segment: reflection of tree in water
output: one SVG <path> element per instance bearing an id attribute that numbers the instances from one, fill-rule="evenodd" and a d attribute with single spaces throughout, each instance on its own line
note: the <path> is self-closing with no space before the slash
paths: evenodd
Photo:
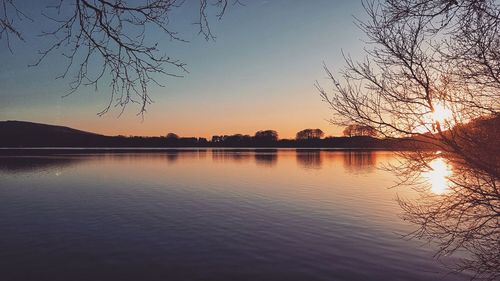
<path id="1" fill-rule="evenodd" d="M 0 172 L 3 172 L 12 174 L 23 173 L 42 172 L 46 172 L 55 170 L 58 171 L 64 168 L 79 164 L 89 159 L 88 157 L 68 156 L 69 157 L 57 156 L 17 156 L 13 157 L 0 157 Z"/>
<path id="2" fill-rule="evenodd" d="M 166 157 L 167 162 L 172 163 L 178 162 L 177 161 L 179 157 L 179 151 L 175 150 L 172 151 L 170 151 L 165 154 L 165 159 Z"/>
<path id="3" fill-rule="evenodd" d="M 367 172 L 371 172 L 374 170 L 376 162 L 376 154 L 372 151 L 344 151 L 343 154 L 343 161 L 344 167 L 347 171 L 357 173 Z"/>
<path id="4" fill-rule="evenodd" d="M 207 156 L 208 150 L 206 149 L 199 149 L 201 150 L 197 150 L 197 153 L 198 159 L 203 159 L 207 158 Z"/>
<path id="5" fill-rule="evenodd" d="M 321 151 L 319 150 L 297 150 L 296 153 L 296 160 L 298 165 L 304 168 L 309 169 L 320 169 L 322 166 L 323 161 Z"/>
<path id="6" fill-rule="evenodd" d="M 248 162 L 252 156 L 250 151 L 249 150 L 245 150 L 223 149 L 213 149 L 212 152 L 212 161 L 215 162 L 227 162 L 225 161 L 241 163 L 242 162 Z"/>
<path id="7" fill-rule="evenodd" d="M 265 166 L 269 167 L 274 166 L 277 164 L 277 160 L 278 158 L 276 149 L 271 149 L 273 150 L 258 151 L 260 150 L 255 151 L 254 156 L 256 165 Z"/>
<path id="8" fill-rule="evenodd" d="M 203 159 L 207 157 L 207 150 L 205 149 L 182 150 L 177 149 L 173 149 L 168 151 L 164 154 L 164 156 L 167 160 L 170 163 L 174 163 L 178 161 L 178 160 L 195 159 Z"/>
<path id="9" fill-rule="evenodd" d="M 498 179 L 488 173 L 465 165 L 456 165 L 452 167 L 441 157 L 429 153 L 428 167 L 411 167 L 411 169 L 402 169 L 400 175 L 405 184 L 410 184 L 420 193 L 416 199 L 397 198 L 403 210 L 403 219 L 416 225 L 417 229 L 408 236 L 421 239 L 437 244 L 438 248 L 437 257 L 447 256 L 459 250 L 465 250 L 467 257 L 462 259 L 454 268 L 461 271 L 465 270 L 473 272 L 475 277 L 496 280 L 500 277 L 500 195 L 498 185 Z M 420 173 L 415 171 L 420 169 Z"/>

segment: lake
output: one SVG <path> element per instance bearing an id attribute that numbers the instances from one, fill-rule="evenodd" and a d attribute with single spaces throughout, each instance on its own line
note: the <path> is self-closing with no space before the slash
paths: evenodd
<path id="1" fill-rule="evenodd" d="M 193 149 L 150 152 L 106 152 L 66 151 L 18 156 L 0 156 L 0 280 L 300 280 L 469 280 L 466 274 L 448 274 L 449 270 L 433 258 L 434 248 L 421 241 L 403 239 L 402 236 L 417 227 L 403 221 L 396 196 L 411 197 L 416 195 L 414 191 L 404 188 L 390 188 L 395 176 L 379 168 L 397 158 L 392 152 L 376 151 L 211 149 Z"/>

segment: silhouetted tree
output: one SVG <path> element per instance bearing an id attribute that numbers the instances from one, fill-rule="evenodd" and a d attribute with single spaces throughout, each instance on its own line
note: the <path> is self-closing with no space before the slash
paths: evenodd
<path id="1" fill-rule="evenodd" d="M 448 193 L 430 197 L 426 195 L 416 203 L 401 199 L 400 204 L 406 212 L 406 219 L 417 223 L 420 227 L 415 236 L 436 242 L 440 246 L 439 254 L 450 254 L 459 248 L 468 251 L 470 258 L 459 265 L 459 270 L 474 270 L 481 277 L 493 280 L 500 277 L 500 263 L 498 247 L 500 241 L 499 228 L 500 193 L 498 187 L 500 171 L 499 150 L 489 150 L 488 142 L 498 143 L 498 131 L 491 131 L 486 125 L 476 124 L 469 128 L 464 125 L 480 118 L 498 120 L 500 100 L 500 5 L 492 0 L 386 0 L 384 1 L 363 1 L 369 20 L 357 23 L 366 34 L 370 43 L 366 59 L 358 62 L 345 54 L 346 67 L 337 78 L 325 65 L 325 70 L 332 83 L 333 92 L 328 92 L 317 83 L 317 87 L 323 98 L 330 106 L 333 112 L 332 122 L 343 127 L 352 124 L 374 128 L 378 134 L 389 138 L 406 137 L 416 141 L 412 152 L 401 153 L 402 164 L 392 169 L 401 179 L 401 184 L 411 185 L 424 193 L 430 187 L 420 180 L 422 174 L 434 169 L 432 163 L 438 158 L 452 166 L 454 172 L 446 177 L 451 186 Z M 426 150 L 422 147 L 431 147 L 440 152 Z"/>
<path id="2" fill-rule="evenodd" d="M 299 140 L 318 139 L 319 139 L 323 137 L 324 136 L 324 132 L 322 130 L 318 129 L 305 129 L 296 133 L 296 139 Z"/>
<path id="3" fill-rule="evenodd" d="M 346 136 L 350 137 L 355 136 L 366 136 L 375 137 L 377 134 L 376 130 L 368 126 L 356 125 L 357 124 L 352 124 L 348 126 L 343 130 L 343 135 Z"/>
<path id="4" fill-rule="evenodd" d="M 278 134 L 276 131 L 272 130 L 263 130 L 256 132 L 254 137 L 255 137 L 256 140 L 261 141 L 272 142 L 276 142 L 278 139 Z"/>
<path id="5" fill-rule="evenodd" d="M 204 146 L 208 145 L 208 140 L 206 138 L 200 137 L 198 139 L 198 143 L 200 146 Z"/>
<path id="6" fill-rule="evenodd" d="M 167 139 L 179 139 L 179 136 L 177 134 L 173 133 L 168 133 L 166 136 Z"/>
<path id="7" fill-rule="evenodd" d="M 249 135 L 235 134 L 236 135 L 225 136 L 224 141 L 224 145 L 231 146 L 244 146 L 250 143 L 252 139 L 253 138 Z"/>
<path id="8" fill-rule="evenodd" d="M 189 1 L 181 0 L 60 0 L 53 3 L 49 2 L 42 13 L 47 21 L 54 24 L 54 28 L 44 32 L 40 35 L 54 40 L 47 48 L 39 50 L 39 59 L 32 65 L 39 65 L 50 53 L 59 52 L 68 62 L 67 66 L 62 72 L 61 78 L 71 75 L 75 78 L 70 84 L 70 95 L 83 85 L 98 87 L 100 81 L 104 79 L 111 84 L 109 104 L 99 114 L 104 114 L 113 106 L 124 107 L 131 102 L 139 103 L 141 115 L 151 101 L 148 89 L 151 84 L 157 84 L 156 74 L 179 77 L 187 72 L 186 65 L 181 61 L 164 54 L 158 47 L 158 43 L 148 37 L 151 31 L 160 31 L 171 40 L 187 42 L 183 37 L 172 29 L 171 13 Z M 23 36 L 18 24 L 21 20 L 32 20 L 15 5 L 18 0 L 0 0 L 0 38 L 5 40 L 8 48 L 11 49 L 11 41 L 13 37 L 23 40 Z M 217 18 L 221 19 L 228 7 L 229 3 L 237 4 L 239 0 L 199 0 L 198 15 L 196 21 L 200 32 L 207 40 L 214 39 L 208 20 L 207 9 L 212 6 L 218 8 Z M 42 26 L 46 23 L 35 23 Z M 159 36 L 158 32 L 153 36 Z"/>
<path id="9" fill-rule="evenodd" d="M 224 141 L 224 137 L 222 136 L 214 135 L 213 137 L 212 135 L 211 142 L 214 143 L 220 143 Z"/>

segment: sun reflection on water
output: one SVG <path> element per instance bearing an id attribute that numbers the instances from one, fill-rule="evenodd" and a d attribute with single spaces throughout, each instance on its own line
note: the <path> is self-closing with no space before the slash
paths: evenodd
<path id="1" fill-rule="evenodd" d="M 427 171 L 423 173 L 424 178 L 427 179 L 430 184 L 430 189 L 433 193 L 438 194 L 443 194 L 449 190 L 450 186 L 450 182 L 448 178 L 452 173 L 451 168 L 446 161 L 442 158 L 437 158 L 429 163 L 431 170 Z"/>

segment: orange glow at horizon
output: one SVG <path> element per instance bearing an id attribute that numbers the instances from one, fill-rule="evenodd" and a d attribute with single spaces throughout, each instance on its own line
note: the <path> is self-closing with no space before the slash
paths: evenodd
<path id="1" fill-rule="evenodd" d="M 332 136 L 342 136 L 342 128 L 329 124 L 320 124 L 323 122 L 314 122 L 314 120 L 305 120 L 297 124 L 276 124 L 277 122 L 272 123 L 277 125 L 267 124 L 224 124 L 218 128 L 212 124 L 200 123 L 199 126 L 191 125 L 182 125 L 185 123 L 171 124 L 166 124 L 156 120 L 147 120 L 143 123 L 137 124 L 137 120 L 118 120 L 120 119 L 106 122 L 88 122 L 84 121 L 68 123 L 56 124 L 58 125 L 67 126 L 72 128 L 110 136 L 122 135 L 127 136 L 143 136 L 148 137 L 165 136 L 169 133 L 175 133 L 182 137 L 200 137 L 210 139 L 216 135 L 233 135 L 238 134 L 254 136 L 257 131 L 264 130 L 273 130 L 277 131 L 280 139 L 294 139 L 297 132 L 309 128 L 319 128 L 325 133 L 325 137 Z"/>
<path id="2" fill-rule="evenodd" d="M 295 138 L 296 133 L 306 128 L 320 128 L 328 136 L 341 136 L 343 128 L 333 125 L 327 121 L 331 113 L 328 107 L 317 104 L 316 99 L 307 99 L 300 109 L 288 104 L 272 110 L 272 104 L 247 105 L 243 106 L 235 105 L 216 104 L 207 110 L 199 105 L 192 105 L 192 110 L 186 111 L 185 107 L 161 102 L 156 103 L 154 108 L 147 112 L 143 118 L 139 117 L 132 111 L 128 111 L 118 118 L 113 113 L 101 117 L 97 116 L 89 116 L 88 111 L 81 111 L 74 113 L 70 116 L 67 112 L 61 119 L 52 121 L 39 120 L 43 123 L 66 126 L 77 129 L 112 136 L 117 135 L 132 136 L 165 136 L 171 132 L 183 137 L 203 137 L 209 139 L 215 135 L 229 135 L 240 134 L 253 136 L 259 130 L 273 130 L 277 131 L 280 139 L 285 139 Z"/>

